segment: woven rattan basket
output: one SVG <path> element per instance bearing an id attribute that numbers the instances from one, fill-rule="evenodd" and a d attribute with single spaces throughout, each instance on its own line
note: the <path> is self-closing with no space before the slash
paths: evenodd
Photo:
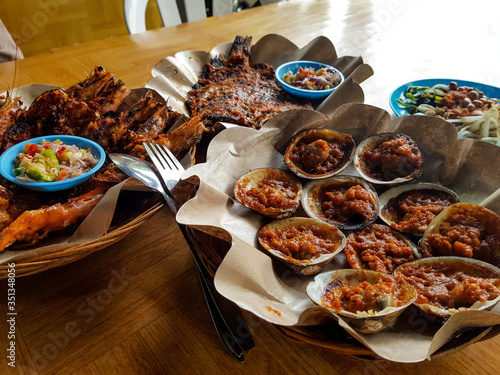
<path id="1" fill-rule="evenodd" d="M 58 267 L 74 262 L 115 243 L 148 221 L 163 205 L 158 194 L 135 192 L 122 192 L 122 194 L 127 195 L 131 194 L 142 195 L 141 199 L 137 199 L 138 204 L 131 206 L 120 204 L 120 198 L 115 211 L 115 216 L 107 233 L 103 236 L 93 241 L 82 244 L 78 244 L 68 249 L 61 251 L 43 255 L 30 257 L 21 262 L 16 262 L 16 277 L 27 276 Z M 4 279 L 8 277 L 8 270 L 9 268 L 8 263 L 0 264 L 0 279 Z M 121 200 L 126 202 L 126 198 Z"/>
<path id="2" fill-rule="evenodd" d="M 281 335 L 302 343 L 309 344 L 328 349 L 334 350 L 338 353 L 346 356 L 360 359 L 377 360 L 383 360 L 382 358 L 348 334 L 345 330 L 338 325 L 334 324 L 310 326 L 285 326 L 273 325 Z M 211 274 L 214 275 L 217 269 L 230 247 L 230 243 L 193 228 L 189 228 L 188 233 L 193 241 L 202 261 Z M 467 347 L 477 342 L 483 341 L 496 336 L 500 333 L 500 325 L 495 326 L 471 329 L 464 332 L 457 333 L 455 337 L 447 343 L 431 356 L 432 359 L 437 358 L 454 353 Z"/>

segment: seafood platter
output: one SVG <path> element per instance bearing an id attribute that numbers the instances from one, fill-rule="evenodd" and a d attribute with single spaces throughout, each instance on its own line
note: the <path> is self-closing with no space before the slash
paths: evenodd
<path id="1" fill-rule="evenodd" d="M 453 124 L 439 117 L 407 116 L 394 119 L 382 109 L 366 105 L 360 83 L 374 73 L 359 57 L 338 57 L 330 40 L 321 36 L 300 49 L 281 35 L 267 35 L 252 45 L 251 38 L 236 37 L 235 41 L 214 47 L 211 51 L 183 51 L 162 60 L 152 70 L 153 79 L 144 88 L 129 90 L 123 82 L 102 67 L 96 67 L 85 80 L 65 89 L 35 84 L 7 94 L 2 108 L 1 151 L 18 143 L 49 135 L 78 136 L 97 142 L 106 152 L 121 152 L 147 159 L 142 142 L 151 141 L 168 146 L 189 168 L 183 177 L 189 193 L 176 219 L 187 226 L 208 269 L 212 269 L 219 292 L 256 316 L 275 324 L 282 333 L 296 339 L 353 354 L 404 362 L 417 362 L 461 347 L 499 332 L 500 270 L 500 173 L 490 161 L 500 159 L 500 148 L 493 144 L 469 139 L 459 141 Z M 3 226 L 0 235 L 0 272 L 15 260 L 21 277 L 74 261 L 115 242 L 146 221 L 162 206 L 160 198 L 129 181 L 108 159 L 101 169 L 86 181 L 60 195 L 36 194 L 13 183 L 1 185 Z M 274 75 L 274 69 L 287 61 L 312 60 L 338 69 L 344 78 L 326 99 L 311 101 L 286 94 Z M 65 217 L 59 222 L 45 220 L 53 211 Z M 134 194 L 138 203 L 127 206 L 126 194 Z M 29 144 L 18 159 L 31 155 Z M 38 176 L 27 168 L 25 174 Z M 427 290 L 421 285 L 435 283 Z M 410 345 L 413 351 L 399 350 Z"/>
<path id="2" fill-rule="evenodd" d="M 500 224 L 498 190 L 500 175 L 490 160 L 500 158 L 500 149 L 495 145 L 476 140 L 458 140 L 453 125 L 442 119 L 425 116 L 392 117 L 385 110 L 360 103 L 349 103 L 340 106 L 329 119 L 314 109 L 299 109 L 277 114 L 260 129 L 230 128 L 217 135 L 208 146 L 206 162 L 195 165 L 186 172 L 185 178 L 196 176 L 201 180 L 196 195 L 182 206 L 176 220 L 229 243 L 227 254 L 219 254 L 215 278 L 218 290 L 241 307 L 278 326 L 284 334 L 299 340 L 359 355 L 367 355 L 399 362 L 418 362 L 489 334 L 496 334 L 499 322 L 500 280 Z M 467 332 L 473 336 L 460 335 L 464 342 L 456 343 L 457 332 Z M 397 349 L 409 345 L 414 349 L 410 352 Z M 422 284 L 434 285 L 425 291 Z"/>
<path id="3" fill-rule="evenodd" d="M 173 62 L 168 57 L 153 69 L 153 76 L 163 68 L 175 72 L 172 82 L 164 81 L 163 76 L 154 78 L 146 88 L 131 89 L 119 78 L 99 65 L 80 81 L 66 88 L 37 84 L 18 88 L 2 94 L 0 141 L 1 152 L 24 142 L 27 144 L 7 161 L 5 175 L 12 180 L 3 179 L 0 188 L 1 201 L 0 254 L 0 277 L 5 277 L 9 262 L 16 262 L 17 276 L 24 276 L 72 262 L 114 243 L 151 217 L 162 205 L 159 195 L 154 195 L 137 181 L 130 181 L 108 158 L 99 160 L 104 165 L 86 181 L 58 192 L 35 192 L 25 186 L 54 190 L 56 186 L 74 182 L 82 177 L 71 179 L 76 164 L 82 164 L 84 149 L 69 152 L 73 144 L 60 144 L 62 137 L 75 137 L 95 143 L 107 153 L 116 152 L 147 158 L 142 142 L 151 141 L 166 146 L 189 166 L 202 152 L 195 153 L 195 145 L 208 143 L 215 132 L 217 121 L 226 120 L 238 125 L 259 127 L 276 113 L 294 108 L 318 107 L 329 100 L 311 102 L 288 96 L 274 77 L 274 67 L 287 55 L 289 59 L 307 57 L 327 63 L 336 63 L 349 80 L 338 88 L 348 100 L 362 100 L 363 94 L 358 83 L 373 73 L 360 57 L 338 58 L 331 41 L 321 37 L 300 49 L 281 36 L 274 35 L 262 39 L 252 48 L 250 38 L 237 37 L 234 42 L 216 46 L 211 52 L 189 51 L 178 53 Z M 214 68 L 204 76 L 205 81 L 217 80 L 222 70 L 242 71 L 248 82 L 258 77 L 263 86 L 257 92 L 266 97 L 265 103 L 247 92 L 250 111 L 229 111 L 221 106 L 206 106 L 206 90 L 197 83 L 207 62 Z M 175 59 L 189 61 L 190 69 L 180 65 Z M 54 136 L 54 144 L 42 144 L 48 136 Z M 201 65 L 197 72 L 191 70 L 194 60 Z M 138 197 L 131 206 L 126 196 Z M 56 174 L 46 173 L 50 167 L 56 167 Z M 63 159 L 71 160 L 72 165 L 64 165 Z M 235 79 L 234 74 L 229 73 L 226 79 Z M 175 93 L 165 92 L 165 87 L 172 89 Z M 228 83 L 216 82 L 221 88 Z M 60 220 L 49 220 L 55 214 Z M 275 55 L 278 43 L 280 53 Z M 255 111 L 262 111 L 258 118 Z"/>

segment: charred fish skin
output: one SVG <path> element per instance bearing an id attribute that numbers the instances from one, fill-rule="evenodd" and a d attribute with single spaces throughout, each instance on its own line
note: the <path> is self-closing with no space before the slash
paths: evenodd
<path id="1" fill-rule="evenodd" d="M 23 112 L 22 107 L 22 103 L 19 97 L 14 97 L 8 92 L 0 109 L 0 150 L 3 149 L 4 143 L 7 135 L 12 126 L 14 126 L 16 122 L 18 116 Z"/>

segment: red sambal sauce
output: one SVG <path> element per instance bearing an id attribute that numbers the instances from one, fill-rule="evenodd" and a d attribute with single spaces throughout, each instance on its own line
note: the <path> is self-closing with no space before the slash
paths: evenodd
<path id="1" fill-rule="evenodd" d="M 439 262 L 431 266 L 407 264 L 403 265 L 397 272 L 401 274 L 407 282 L 414 286 L 420 292 L 415 303 L 424 304 L 429 304 L 447 309 L 469 307 L 479 301 L 483 302 L 494 299 L 500 295 L 500 279 L 496 278 L 486 278 L 469 275 L 463 272 L 457 271 L 445 263 Z"/>
<path id="2" fill-rule="evenodd" d="M 241 202 L 248 207 L 258 210 L 264 210 L 268 208 L 274 208 L 278 210 L 285 210 L 290 209 L 298 205 L 297 196 L 297 190 L 293 181 L 294 180 L 283 180 L 278 173 L 271 171 L 268 177 L 260 181 L 257 186 L 240 193 L 238 197 Z"/>
<path id="3" fill-rule="evenodd" d="M 287 256 L 297 260 L 309 260 L 314 259 L 323 254 L 331 253 L 337 250 L 339 246 L 339 242 L 331 239 L 331 231 L 337 231 L 338 229 L 334 227 L 327 229 L 315 225 L 309 226 L 302 225 L 294 226 L 291 225 L 278 228 L 271 229 L 267 227 L 263 227 L 259 232 L 259 240 L 271 248 L 279 251 Z"/>
<path id="4" fill-rule="evenodd" d="M 363 312 L 370 313 L 375 313 L 384 310 L 387 306 L 398 307 L 408 303 L 411 294 L 407 292 L 403 278 L 399 276 L 382 275 L 376 283 L 372 283 L 365 281 L 355 285 L 348 285 L 339 279 L 332 281 L 328 286 L 324 292 L 321 299 L 322 305 L 337 311 L 347 311 L 353 313 Z"/>
<path id="5" fill-rule="evenodd" d="M 316 138 L 313 133 L 309 136 L 305 136 L 298 140 L 296 144 L 292 148 L 289 157 L 292 162 L 303 171 L 308 174 L 315 175 L 322 175 L 335 172 L 349 161 L 354 145 L 354 141 L 350 135 L 346 134 L 346 140 L 342 141 L 338 139 L 330 140 Z"/>
<path id="6" fill-rule="evenodd" d="M 458 256 L 490 261 L 492 256 L 496 256 L 500 250 L 499 216 L 486 210 L 476 210 L 470 211 L 466 208 L 462 208 L 452 215 L 448 215 L 445 219 L 446 225 L 441 225 L 439 229 L 439 233 L 428 234 L 426 238 L 427 244 L 423 250 L 423 255 L 427 257 L 432 256 Z"/>
<path id="7" fill-rule="evenodd" d="M 351 224 L 360 223 L 374 219 L 377 213 L 375 205 L 368 190 L 362 186 L 358 184 L 349 187 L 333 185 L 325 185 L 321 190 L 319 197 L 323 214 L 325 218 L 342 224 Z"/>
<path id="8" fill-rule="evenodd" d="M 429 224 L 443 209 L 457 201 L 454 195 L 448 192 L 434 189 L 416 189 L 399 194 L 397 197 L 391 198 L 383 210 L 392 220 L 391 225 L 393 228 L 403 232 L 415 234 L 423 234 Z"/>
<path id="9" fill-rule="evenodd" d="M 367 150 L 361 157 L 364 163 L 363 171 L 367 175 L 375 179 L 382 181 L 387 181 L 412 175 L 416 171 L 420 169 L 423 163 L 421 153 L 415 141 L 405 134 L 395 134 L 393 137 L 382 142 L 371 150 Z"/>
<path id="10" fill-rule="evenodd" d="M 410 245 L 403 240 L 401 235 L 385 225 L 375 224 L 371 224 L 370 226 L 354 232 L 349 235 L 347 241 L 344 252 L 349 263 L 352 268 L 358 269 L 362 268 L 384 273 L 391 273 L 400 265 L 410 261 L 414 260 L 414 254 Z"/>

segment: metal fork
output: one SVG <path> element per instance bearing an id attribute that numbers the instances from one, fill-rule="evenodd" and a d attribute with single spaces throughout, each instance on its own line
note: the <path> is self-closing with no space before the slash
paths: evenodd
<path id="1" fill-rule="evenodd" d="M 215 287 L 213 280 L 211 276 L 202 264 L 198 254 L 195 249 L 195 245 L 190 238 L 184 225 L 178 223 L 180 229 L 190 249 L 195 261 L 209 311 L 217 332 L 223 343 L 233 357 L 242 363 L 244 359 L 244 351 L 247 351 L 254 346 L 254 341 L 238 306 L 219 294 Z M 154 164 L 164 183 L 168 194 L 165 198 L 168 205 L 175 217 L 178 207 L 172 192 L 179 181 L 185 169 L 167 147 L 152 143 L 144 143 L 143 145 Z"/>

